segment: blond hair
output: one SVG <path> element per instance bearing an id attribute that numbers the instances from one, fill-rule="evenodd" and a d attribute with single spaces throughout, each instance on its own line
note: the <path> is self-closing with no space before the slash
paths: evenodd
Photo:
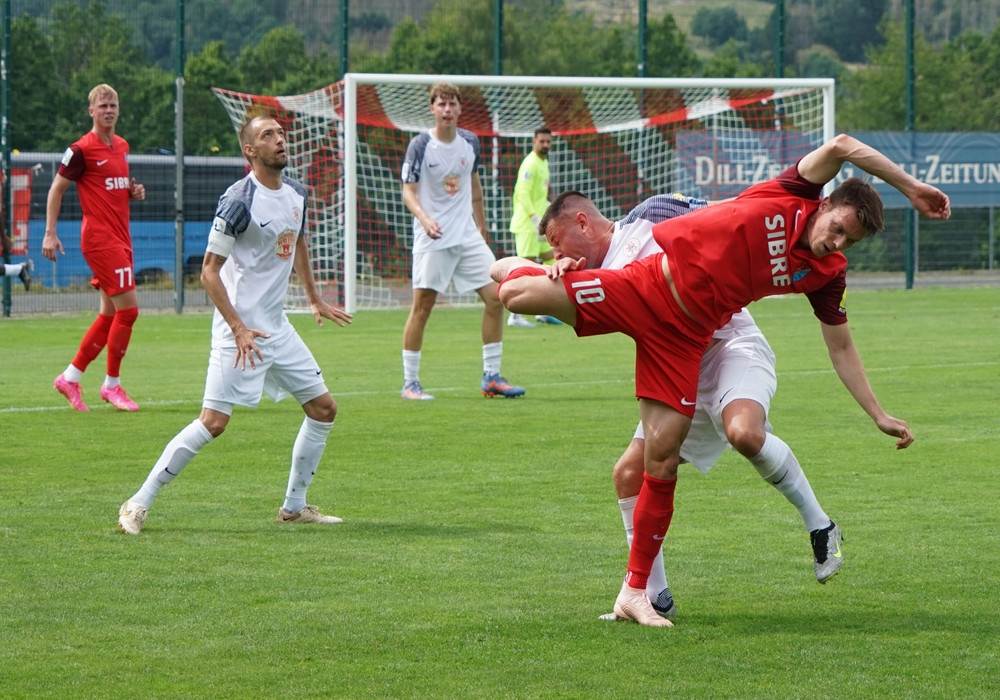
<path id="1" fill-rule="evenodd" d="M 103 83 L 94 87 L 90 92 L 88 96 L 89 104 L 92 106 L 104 96 L 111 96 L 115 101 L 119 100 L 118 94 L 114 88 L 107 84 Z"/>

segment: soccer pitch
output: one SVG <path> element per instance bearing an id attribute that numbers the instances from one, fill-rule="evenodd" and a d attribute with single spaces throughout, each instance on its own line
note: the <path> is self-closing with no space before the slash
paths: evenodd
<path id="1" fill-rule="evenodd" d="M 290 450 L 303 413 L 290 401 L 237 410 L 227 430 L 160 494 L 139 537 L 124 536 L 116 527 L 117 508 L 140 484 L 165 444 L 199 413 L 210 334 L 208 315 L 141 315 L 123 369 L 123 383 L 142 408 L 135 414 L 118 413 L 97 398 L 105 357 L 93 364 L 82 382 L 90 413 L 74 413 L 50 384 L 71 358 L 91 316 L 2 320 L 0 391 L 0 697 L 146 697 L 528 698 L 655 697 L 716 698 L 991 698 L 1000 696 L 999 621 L 993 596 L 998 576 L 997 390 L 1000 377 L 1000 297 L 995 289 L 927 290 L 850 293 L 851 329 L 883 407 L 911 424 L 917 442 L 899 452 L 852 400 L 832 371 L 817 324 L 804 297 L 766 300 L 750 308 L 778 356 L 779 386 L 770 417 L 777 433 L 794 448 L 823 507 L 843 527 L 845 566 L 827 586 L 815 583 L 808 537 L 795 510 L 737 454 L 728 452 L 707 476 L 682 465 L 675 514 L 665 545 L 667 573 L 679 610 L 673 630 L 603 622 L 622 582 L 627 554 L 609 473 L 636 426 L 631 342 L 622 336 L 577 339 L 566 326 L 505 330 L 503 373 L 529 391 L 523 400 L 486 399 L 480 395 L 479 309 L 439 307 L 429 321 L 420 378 L 435 402 L 400 401 L 403 311 L 362 312 L 349 328 L 316 327 L 309 315 L 292 318 L 316 356 L 340 408 L 308 501 L 347 521 L 337 526 L 278 526 L 273 520 L 284 495 Z"/>

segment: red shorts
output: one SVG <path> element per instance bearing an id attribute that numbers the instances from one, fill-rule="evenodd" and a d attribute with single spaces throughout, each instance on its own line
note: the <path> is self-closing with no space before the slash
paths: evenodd
<path id="1" fill-rule="evenodd" d="M 85 259 L 92 271 L 94 276 L 91 282 L 93 288 L 103 290 L 108 296 L 112 296 L 136 289 L 133 268 L 133 254 L 131 249 L 122 247 L 83 252 Z"/>
<path id="2" fill-rule="evenodd" d="M 577 318 L 575 329 L 578 337 L 620 332 L 632 337 L 636 345 L 636 397 L 659 401 L 690 417 L 694 415 L 700 363 L 712 334 L 685 314 L 672 295 L 662 271 L 662 253 L 634 262 L 619 270 L 598 269 L 568 272 L 562 278 L 566 291 L 576 308 Z"/>

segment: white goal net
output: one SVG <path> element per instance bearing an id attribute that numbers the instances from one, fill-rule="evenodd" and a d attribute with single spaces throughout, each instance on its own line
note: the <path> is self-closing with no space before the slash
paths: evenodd
<path id="1" fill-rule="evenodd" d="M 348 74 L 343 81 L 301 96 L 266 97 L 215 89 L 237 129 L 247 116 L 262 113 L 274 116 L 286 130 L 289 153 L 288 175 L 303 182 L 310 189 L 309 237 L 316 275 L 328 297 L 349 309 L 409 306 L 413 218 L 402 202 L 400 168 L 410 138 L 434 126 L 427 88 L 441 80 L 461 87 L 463 109 L 459 124 L 480 137 L 486 216 L 497 256 L 515 254 L 509 229 L 512 192 L 520 162 L 530 150 L 534 129 L 546 125 L 554 134 L 549 156 L 552 195 L 571 188 L 588 194 L 608 218 L 616 220 L 653 193 L 677 192 L 712 199 L 734 196 L 751 184 L 773 176 L 834 135 L 833 79 L 592 79 L 581 78 Z M 304 299 L 292 280 L 288 305 L 302 307 Z M 471 303 L 477 297 L 445 294 L 442 302 Z"/>

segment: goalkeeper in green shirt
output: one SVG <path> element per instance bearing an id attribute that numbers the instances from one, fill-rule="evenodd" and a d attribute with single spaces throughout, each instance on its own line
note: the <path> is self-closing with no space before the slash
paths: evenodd
<path id="1" fill-rule="evenodd" d="M 527 155 L 520 165 L 513 194 L 513 215 L 509 226 L 515 240 L 517 256 L 550 265 L 554 260 L 554 251 L 543 235 L 539 235 L 538 224 L 548 205 L 550 177 L 548 154 L 552 144 L 552 134 L 549 128 L 541 127 L 535 130 L 532 145 L 532 152 Z M 534 327 L 533 323 L 519 314 L 511 313 L 507 322 L 507 326 Z M 537 322 L 561 325 L 560 321 L 550 316 L 536 316 Z"/>

